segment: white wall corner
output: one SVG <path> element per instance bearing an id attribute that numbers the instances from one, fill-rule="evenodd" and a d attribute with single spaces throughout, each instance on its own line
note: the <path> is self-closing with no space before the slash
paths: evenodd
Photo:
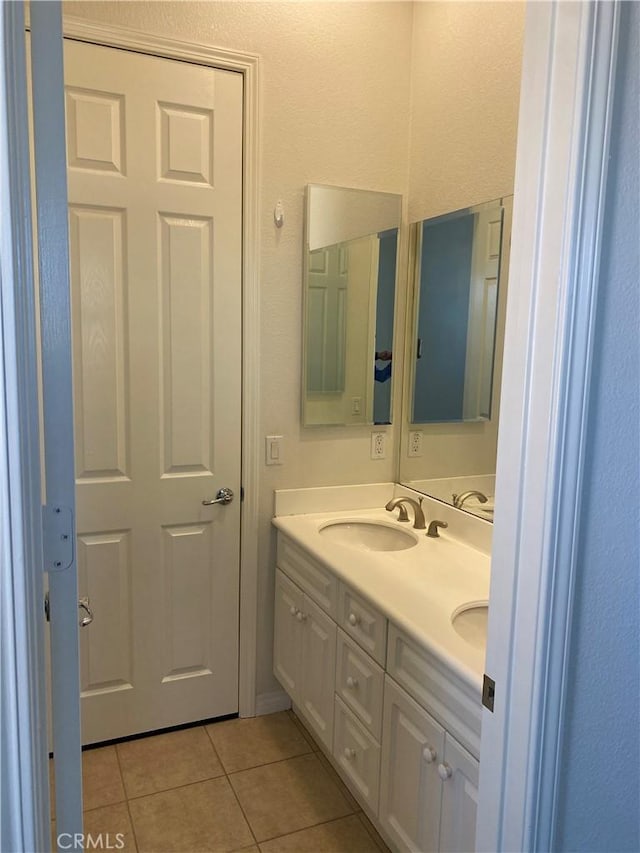
<path id="1" fill-rule="evenodd" d="M 256 716 L 265 715 L 287 710 L 291 707 L 291 700 L 287 693 L 283 690 L 278 690 L 260 694 L 256 697 L 256 705 L 255 712 Z"/>

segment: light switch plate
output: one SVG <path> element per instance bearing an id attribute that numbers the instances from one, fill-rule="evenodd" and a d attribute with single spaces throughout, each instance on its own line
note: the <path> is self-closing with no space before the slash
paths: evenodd
<path id="1" fill-rule="evenodd" d="M 283 435 L 271 435 L 265 437 L 265 465 L 282 465 L 284 461 L 283 456 Z"/>

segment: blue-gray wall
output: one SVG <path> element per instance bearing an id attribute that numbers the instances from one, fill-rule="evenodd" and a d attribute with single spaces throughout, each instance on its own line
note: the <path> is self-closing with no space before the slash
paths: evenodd
<path id="1" fill-rule="evenodd" d="M 640 44 L 640 3 L 627 3 L 623 5 L 620 66 L 618 70 L 604 250 L 600 280 L 591 407 L 579 563 L 572 642 L 572 661 L 568 677 L 570 693 L 564 724 L 564 749 L 555 851 L 639 852 L 640 848 L 640 547 L 640 435 L 639 389 L 640 385 L 640 267 L 639 182 Z"/>

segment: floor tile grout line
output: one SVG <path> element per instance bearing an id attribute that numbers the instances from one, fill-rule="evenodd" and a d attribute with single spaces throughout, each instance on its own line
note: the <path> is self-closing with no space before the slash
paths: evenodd
<path id="1" fill-rule="evenodd" d="M 232 776 L 249 771 L 274 764 L 278 764 L 308 755 L 316 755 L 315 751 L 310 749 L 308 752 L 300 753 L 271 761 L 267 761 L 236 770 L 225 771 L 227 776 Z"/>
<path id="2" fill-rule="evenodd" d="M 181 789 L 195 785 L 202 784 L 206 782 L 213 781 L 217 779 L 226 778 L 226 774 L 224 772 L 214 776 L 209 776 L 205 778 L 193 780 L 191 781 L 158 790 L 148 792 L 144 794 L 136 795 L 127 798 L 127 802 L 135 801 Z"/>
<path id="3" fill-rule="evenodd" d="M 257 844 L 264 844 L 302 832 L 330 824 L 350 818 L 354 818 L 360 822 L 358 813 L 351 813 L 349 814 L 340 816 L 306 826 L 288 833 L 284 833 L 264 839 Z M 367 833 L 373 842 L 376 843 L 375 839 L 372 837 L 363 824 L 363 828 Z"/>
<path id="4" fill-rule="evenodd" d="M 215 755 L 226 776 L 227 771 L 223 761 L 208 730 L 210 725 L 216 725 L 214 724 L 209 723 L 209 724 L 203 726 L 203 728 L 211 745 Z"/>
<path id="5" fill-rule="evenodd" d="M 226 778 L 230 788 L 237 802 L 245 821 L 254 840 L 255 845 L 259 847 L 259 843 L 247 814 L 246 813 L 237 793 L 227 774 Z"/>
<path id="6" fill-rule="evenodd" d="M 129 798 L 127 792 L 126 784 L 119 754 L 118 746 L 116 743 L 115 747 L 116 757 L 121 778 L 124 794 L 125 792 L 125 799 L 126 807 L 133 836 L 134 846 L 137 853 L 138 853 L 139 849 L 134 820 L 129 804 Z"/>

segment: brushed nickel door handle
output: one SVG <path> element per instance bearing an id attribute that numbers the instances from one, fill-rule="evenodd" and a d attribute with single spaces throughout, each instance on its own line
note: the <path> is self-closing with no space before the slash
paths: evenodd
<path id="1" fill-rule="evenodd" d="M 94 617 L 93 612 L 90 607 L 89 597 L 83 597 L 79 599 L 78 604 L 79 609 L 83 610 L 87 614 L 80 619 L 79 624 L 81 628 L 85 627 L 89 625 L 93 622 Z"/>
<path id="2" fill-rule="evenodd" d="M 208 506 L 216 504 L 221 504 L 225 505 L 231 503 L 234 497 L 234 492 L 229 488 L 224 487 L 219 490 L 216 495 L 216 498 L 211 500 L 203 500 L 201 505 Z"/>

